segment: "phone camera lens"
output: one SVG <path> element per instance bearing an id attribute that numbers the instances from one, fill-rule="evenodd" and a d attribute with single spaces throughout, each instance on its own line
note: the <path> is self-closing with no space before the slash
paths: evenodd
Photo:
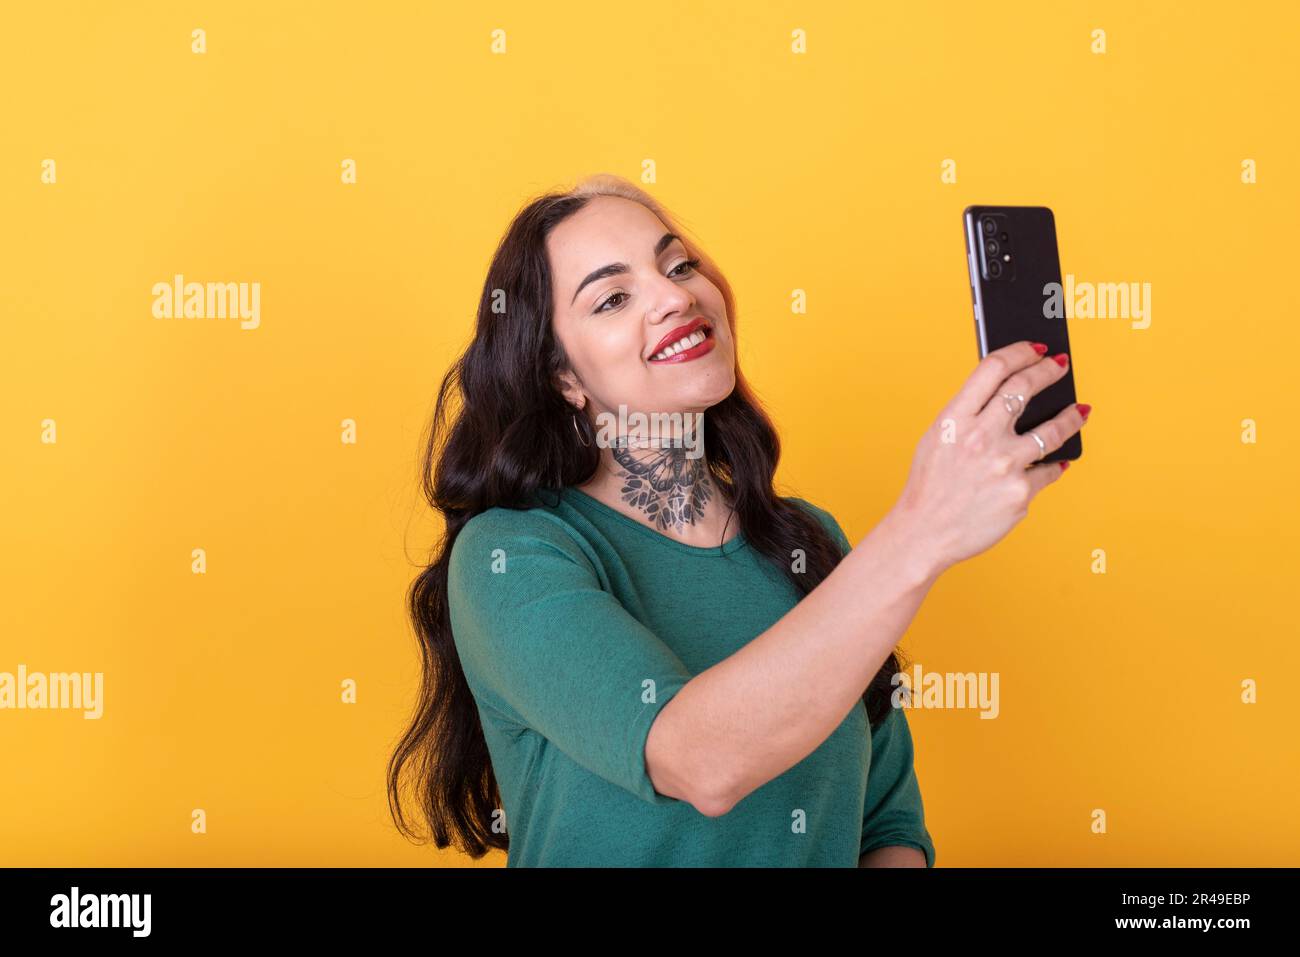
<path id="1" fill-rule="evenodd" d="M 997 231 L 997 225 L 995 221 L 991 219 L 984 219 L 982 222 L 982 226 L 984 234 L 990 236 Z"/>
<path id="2" fill-rule="evenodd" d="M 996 240 L 991 238 L 986 240 L 985 245 L 985 251 L 987 255 L 991 257 L 995 256 L 999 253 L 1000 248 Z"/>
<path id="3" fill-rule="evenodd" d="M 987 265 L 989 276 L 994 279 L 999 278 L 1002 274 L 1003 268 L 1001 263 L 996 260 L 990 260 Z"/>

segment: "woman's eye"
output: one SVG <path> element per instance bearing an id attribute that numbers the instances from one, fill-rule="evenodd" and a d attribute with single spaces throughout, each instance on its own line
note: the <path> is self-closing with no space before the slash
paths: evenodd
<path id="1" fill-rule="evenodd" d="M 677 272 L 684 266 L 689 267 L 689 271 L 694 271 L 700 265 L 700 259 L 697 258 L 684 261 L 670 271 L 669 276 L 675 276 L 679 277 L 688 274 L 685 272 Z M 606 307 L 615 302 L 619 296 L 626 296 L 627 294 L 620 292 L 612 295 L 601 303 L 595 311 L 600 312 L 607 311 Z"/>
<path id="2" fill-rule="evenodd" d="M 627 294 L 619 292 L 621 293 L 616 293 L 607 299 L 597 308 L 596 312 L 606 311 L 606 307 L 612 302 L 620 296 L 624 296 Z"/>

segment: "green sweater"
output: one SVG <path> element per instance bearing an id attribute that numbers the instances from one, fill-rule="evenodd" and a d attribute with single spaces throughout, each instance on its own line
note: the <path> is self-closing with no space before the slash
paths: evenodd
<path id="1" fill-rule="evenodd" d="M 657 793 L 646 771 L 643 746 L 659 710 L 694 676 L 733 654 L 791 610 L 800 595 L 740 534 L 720 547 L 697 547 L 675 541 L 573 487 L 536 508 L 493 508 L 471 518 L 454 542 L 449 565 L 449 602 L 454 641 L 480 716 L 500 794 L 509 841 L 507 866 L 731 866 L 856 867 L 863 852 L 892 844 L 919 848 L 932 868 L 936 852 L 925 824 L 906 713 L 896 708 L 873 733 L 861 701 L 817 749 L 784 773 L 747 795 L 725 815 L 710 819 L 687 802 Z M 833 516 L 803 499 L 789 498 L 821 521 L 847 554 L 850 544 Z"/>

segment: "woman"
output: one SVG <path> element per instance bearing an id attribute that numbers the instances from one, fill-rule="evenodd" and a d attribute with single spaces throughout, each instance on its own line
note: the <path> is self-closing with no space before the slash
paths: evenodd
<path id="1" fill-rule="evenodd" d="M 416 838 L 400 806 L 403 770 L 412 771 L 419 808 L 438 848 L 454 843 L 476 858 L 491 848 L 508 849 L 507 866 L 934 866 L 935 850 L 925 824 L 905 712 L 890 703 L 900 665 L 893 649 L 943 570 L 992 546 L 1026 515 L 1029 500 L 1065 466 L 1031 464 L 1078 430 L 1086 407 L 1070 407 L 1031 434 L 1016 435 L 1012 410 L 1064 374 L 1064 357 L 1044 358 L 1045 348 L 1021 342 L 988 355 L 921 439 L 899 503 L 853 548 L 832 515 L 806 501 L 773 493 L 779 439 L 736 366 L 737 320 L 732 293 L 720 271 L 650 196 L 624 180 L 604 175 L 532 202 L 516 216 L 489 266 L 472 342 L 441 384 L 424 459 L 424 493 L 446 521 L 446 534 L 408 596 L 423 655 L 423 681 L 414 719 L 392 756 L 388 776 L 390 806 L 399 829 Z M 667 430 L 628 427 L 638 413 L 680 414 Z M 462 401 L 448 430 L 445 417 L 454 385 Z"/>

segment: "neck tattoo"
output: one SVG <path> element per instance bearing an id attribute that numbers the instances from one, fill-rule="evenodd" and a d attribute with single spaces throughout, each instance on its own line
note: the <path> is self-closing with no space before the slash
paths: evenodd
<path id="1" fill-rule="evenodd" d="M 703 519 L 705 505 L 714 494 L 704 457 L 687 458 L 687 448 L 665 448 L 644 459 L 637 459 L 628 449 L 616 447 L 610 450 L 619 468 L 616 473 L 623 481 L 621 493 L 624 502 L 640 510 L 661 530 L 672 528 L 678 530 Z"/>

